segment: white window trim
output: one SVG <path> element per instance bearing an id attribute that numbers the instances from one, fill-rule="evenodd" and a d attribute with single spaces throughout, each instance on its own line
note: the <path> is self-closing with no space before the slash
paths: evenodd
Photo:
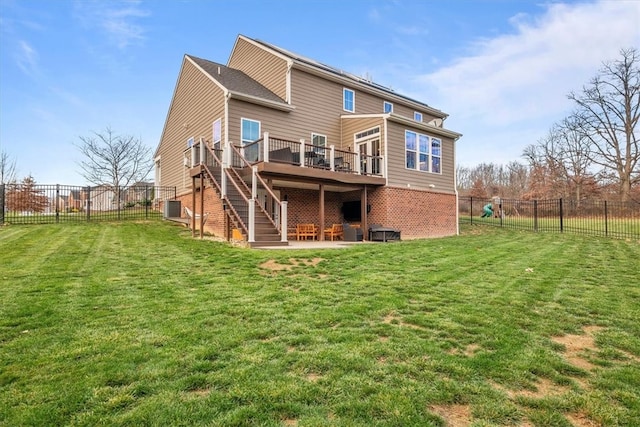
<path id="1" fill-rule="evenodd" d="M 415 111 L 414 112 L 414 119 L 415 121 L 422 122 L 423 120 L 423 114 L 419 112 Z"/>
<path id="2" fill-rule="evenodd" d="M 383 111 L 385 114 L 388 113 L 393 113 L 394 106 L 393 103 L 387 101 L 383 101 Z M 389 111 L 385 111 L 387 110 L 387 105 L 391 107 L 390 108 Z"/>
<path id="3" fill-rule="evenodd" d="M 320 137 L 324 138 L 325 146 L 324 144 L 325 148 L 327 145 L 328 139 L 326 135 L 312 132 L 311 135 L 311 143 L 313 144 L 314 137 Z"/>
<path id="4" fill-rule="evenodd" d="M 187 139 L 187 148 L 191 148 L 194 145 L 195 141 L 194 137 L 191 137 Z"/>
<path id="5" fill-rule="evenodd" d="M 243 127 L 242 125 L 244 120 L 245 120 L 258 123 L 258 138 L 256 139 L 260 139 L 261 133 L 261 122 L 258 120 L 256 120 L 244 117 L 241 117 L 240 130 L 240 134 L 241 144 L 245 146 L 245 141 L 243 133 Z M 250 141 L 246 142 L 249 143 L 256 141 L 254 140 Z"/>
<path id="6" fill-rule="evenodd" d="M 345 88 L 343 88 L 343 110 L 349 112 L 355 112 L 355 91 L 351 89 Z M 352 95 L 352 109 L 350 110 L 346 108 L 346 93 L 351 91 Z"/>
<path id="7" fill-rule="evenodd" d="M 222 127 L 221 118 L 217 118 L 212 124 L 212 142 L 213 144 L 218 143 L 220 143 L 222 139 Z M 218 124 L 219 133 L 219 137 L 220 138 L 216 139 L 216 124 Z"/>
<path id="8" fill-rule="evenodd" d="M 442 168 L 443 170 L 442 162 L 443 154 L 442 150 L 443 144 L 441 138 L 437 138 L 411 130 L 405 128 L 405 169 L 408 170 L 424 173 L 428 173 L 442 175 Z M 420 151 L 420 137 L 422 136 L 428 138 L 428 150 L 427 154 L 428 170 L 420 170 L 420 153 L 425 154 Z M 416 150 L 408 150 L 406 144 L 406 138 L 408 132 L 412 133 L 416 135 Z M 416 154 L 415 164 L 415 168 L 408 168 L 406 162 L 406 152 L 411 152 Z M 433 138 L 440 142 L 440 156 L 433 156 L 432 151 L 433 151 L 432 142 Z M 440 159 L 440 172 L 432 172 L 433 161 L 433 157 L 436 157 Z"/>
<path id="9" fill-rule="evenodd" d="M 314 141 L 314 137 L 320 137 L 324 138 L 324 148 L 323 150 L 320 149 L 315 146 L 314 146 L 314 150 L 316 150 L 318 152 L 322 151 L 324 154 L 324 150 L 328 147 L 328 139 L 326 135 L 312 132 L 311 135 L 311 144 L 314 145 Z"/>
<path id="10" fill-rule="evenodd" d="M 380 137 L 380 126 L 378 125 L 379 126 L 374 126 L 372 127 L 356 133 L 354 133 L 354 142 L 356 143 L 378 137 Z M 366 133 L 370 131 L 377 129 L 377 132 L 372 133 L 358 138 L 357 135 L 360 134 Z"/>

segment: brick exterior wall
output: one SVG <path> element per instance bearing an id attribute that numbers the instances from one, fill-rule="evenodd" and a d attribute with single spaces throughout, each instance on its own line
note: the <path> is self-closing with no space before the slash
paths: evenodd
<path id="1" fill-rule="evenodd" d="M 308 190 L 289 188 L 275 188 L 279 190 L 282 198 L 286 195 L 288 203 L 288 222 L 289 228 L 293 228 L 299 223 L 313 223 L 317 225 L 322 226 L 319 222 L 319 190 Z M 328 228 L 334 223 L 343 223 L 342 213 L 341 215 L 342 198 L 340 193 L 329 192 L 325 191 L 324 195 L 325 205 L 324 222 L 325 220 L 324 228 Z"/>
<path id="2" fill-rule="evenodd" d="M 369 224 L 378 223 L 384 226 L 399 229 L 403 240 L 448 236 L 457 234 L 457 223 L 456 219 L 457 201 L 455 195 L 419 190 L 390 187 L 380 187 L 368 191 L 368 203 L 371 209 L 367 218 Z M 361 191 L 343 193 L 325 192 L 325 225 L 319 224 L 319 191 L 290 188 L 276 188 L 280 193 L 282 198 L 286 197 L 288 204 L 288 225 L 291 230 L 297 223 L 312 223 L 328 228 L 334 223 L 343 223 L 344 219 L 341 212 L 342 202 L 360 200 Z M 214 188 L 206 187 L 204 193 L 204 212 L 209 215 L 203 231 L 218 237 L 225 237 L 225 217 L 221 200 Z M 186 217 L 184 210 L 185 206 L 200 214 L 200 193 L 199 188 L 196 193 L 196 209 L 192 208 L 192 194 L 185 194 L 177 197 L 183 207 L 182 216 Z M 199 221 L 196 221 L 196 229 L 199 230 Z"/>
<path id="3" fill-rule="evenodd" d="M 452 194 L 447 194 L 418 190 L 389 187 L 381 187 L 368 192 L 368 204 L 372 206 L 368 218 L 368 224 L 378 223 L 384 226 L 401 230 L 401 238 L 405 240 L 455 235 L 457 231 L 457 222 L 456 218 L 457 206 L 456 196 Z"/>
<path id="4" fill-rule="evenodd" d="M 222 201 L 214 188 L 209 187 L 205 187 L 204 194 L 204 212 L 208 215 L 206 223 L 204 225 L 204 232 L 219 237 L 225 237 L 225 218 Z M 186 218 L 184 207 L 187 207 L 195 213 L 200 214 L 200 199 L 201 193 L 198 188 L 196 191 L 196 207 L 192 207 L 192 194 L 190 193 L 181 195 L 176 198 L 181 201 L 182 210 L 181 217 Z M 199 230 L 200 221 L 196 219 L 196 230 Z"/>

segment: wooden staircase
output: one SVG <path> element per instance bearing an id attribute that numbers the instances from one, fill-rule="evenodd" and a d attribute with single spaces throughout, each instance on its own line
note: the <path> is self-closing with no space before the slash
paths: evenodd
<path id="1" fill-rule="evenodd" d="M 236 169 L 230 168 L 223 170 L 218 159 L 212 151 L 207 147 L 214 159 L 216 160 L 214 164 L 203 164 L 204 175 L 209 185 L 215 189 L 218 196 L 222 198 L 221 186 L 218 180 L 225 172 L 227 179 L 227 194 L 223 200 L 227 205 L 225 212 L 234 228 L 240 230 L 244 240 L 248 241 L 249 208 L 248 204 L 251 197 L 251 190 Z M 288 241 L 282 242 L 280 233 L 276 225 L 270 218 L 262 206 L 256 203 L 255 218 L 254 242 L 249 242 L 250 247 L 279 246 L 288 246 Z"/>

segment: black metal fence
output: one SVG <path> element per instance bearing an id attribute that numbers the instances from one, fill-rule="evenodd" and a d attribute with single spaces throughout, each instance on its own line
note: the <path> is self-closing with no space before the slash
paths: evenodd
<path id="1" fill-rule="evenodd" d="M 466 223 L 505 227 L 545 232 L 563 232 L 619 238 L 640 239 L 640 203 L 634 202 L 615 202 L 595 200 L 588 200 L 576 201 L 563 199 L 545 200 L 516 200 L 492 198 L 459 197 L 458 209 L 460 223 Z"/>
<path id="2" fill-rule="evenodd" d="M 108 221 L 162 218 L 162 210 L 165 201 L 176 199 L 176 188 L 147 185 L 136 185 L 127 187 L 97 186 L 43 185 L 15 184 L 1 184 L 0 189 L 0 225 L 4 223 L 17 224 L 35 224 L 92 221 Z"/>

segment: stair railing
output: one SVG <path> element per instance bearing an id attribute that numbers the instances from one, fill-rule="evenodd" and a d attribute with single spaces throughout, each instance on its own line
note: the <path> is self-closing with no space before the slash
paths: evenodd
<path id="1" fill-rule="evenodd" d="M 230 143 L 229 147 L 234 151 L 230 154 L 236 154 L 233 157 L 233 163 L 236 167 L 245 168 L 251 168 L 252 172 L 251 177 L 252 183 L 250 191 L 251 197 L 251 201 L 249 210 L 250 216 L 250 224 L 249 229 L 255 228 L 251 219 L 255 219 L 255 207 L 257 206 L 266 216 L 272 224 L 280 233 L 281 237 L 281 241 L 287 241 L 287 203 L 280 201 L 263 179 L 257 172 L 257 167 L 253 166 L 241 153 L 240 148 Z M 271 211 L 278 214 L 280 221 L 276 221 L 268 210 L 258 202 L 257 192 L 259 188 L 264 190 L 268 196 L 267 206 L 272 207 Z M 234 171 L 238 178 L 237 171 Z M 252 234 L 250 230 L 249 235 Z"/>

